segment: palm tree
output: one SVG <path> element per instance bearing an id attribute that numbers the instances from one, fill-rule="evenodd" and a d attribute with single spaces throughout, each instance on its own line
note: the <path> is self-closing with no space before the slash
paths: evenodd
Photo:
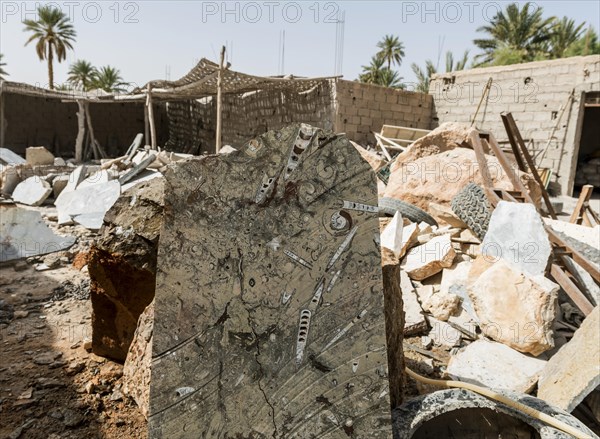
<path id="1" fill-rule="evenodd" d="M 384 69 L 384 59 L 376 55 L 372 57 L 371 62 L 368 66 L 362 66 L 363 73 L 359 75 L 359 81 L 365 83 L 378 84 L 382 73 L 382 69 Z"/>
<path id="2" fill-rule="evenodd" d="M 508 4 L 505 11 L 498 12 L 488 25 L 480 27 L 476 31 L 488 33 L 489 38 L 474 40 L 474 44 L 485 52 L 475 57 L 481 60 L 480 64 L 489 64 L 494 62 L 497 50 L 502 47 L 506 47 L 510 50 L 524 50 L 523 62 L 534 60 L 542 45 L 552 37 L 552 27 L 555 17 L 542 18 L 542 9 L 528 2 L 519 7 L 517 3 Z"/>
<path id="3" fill-rule="evenodd" d="M 6 63 L 2 62 L 3 54 L 0 53 L 0 79 L 4 79 L 4 77 L 9 75 L 4 69 L 3 67 L 6 66 Z"/>
<path id="4" fill-rule="evenodd" d="M 125 91 L 125 87 L 130 84 L 123 81 L 119 70 L 110 66 L 104 66 L 97 71 L 96 75 L 89 88 L 103 90 L 109 93 L 116 93 Z"/>
<path id="5" fill-rule="evenodd" d="M 92 85 L 98 73 L 96 68 L 89 62 L 84 60 L 78 60 L 70 66 L 68 73 L 68 82 L 74 86 L 74 87 L 79 88 L 85 91 L 88 91 Z"/>
<path id="6" fill-rule="evenodd" d="M 579 40 L 583 32 L 583 29 L 585 22 L 576 27 L 575 21 L 564 16 L 562 19 L 555 22 L 554 29 L 549 41 L 550 49 L 549 51 L 552 58 L 560 58 L 564 57 L 569 47 Z"/>
<path id="7" fill-rule="evenodd" d="M 591 25 L 586 32 L 575 42 L 568 47 L 566 51 L 565 56 L 583 56 L 595 54 L 600 54 L 600 43 L 597 34 Z"/>
<path id="8" fill-rule="evenodd" d="M 391 69 L 391 65 L 394 64 L 400 66 L 403 58 L 405 56 L 404 47 L 403 43 L 399 41 L 399 37 L 391 35 L 385 35 L 383 39 L 377 43 L 377 47 L 381 50 L 377 54 L 377 56 L 383 59 L 387 64 L 388 70 Z"/>
<path id="9" fill-rule="evenodd" d="M 411 68 L 413 72 L 417 78 L 417 82 L 416 91 L 424 93 L 428 93 L 431 76 L 437 72 L 436 68 L 431 60 L 426 60 L 425 70 L 421 68 L 415 63 L 411 63 Z"/>
<path id="10" fill-rule="evenodd" d="M 450 72 L 464 70 L 468 61 L 469 52 L 470 51 L 466 50 L 463 55 L 461 59 L 457 60 L 454 64 L 454 56 L 451 51 L 447 51 L 446 56 L 446 72 Z"/>
<path id="11" fill-rule="evenodd" d="M 38 16 L 38 21 L 28 20 L 22 21 L 25 26 L 24 31 L 33 33 L 24 45 L 26 46 L 32 41 L 37 40 L 36 46 L 36 52 L 40 60 L 47 59 L 48 65 L 49 88 L 53 90 L 54 86 L 53 59 L 55 54 L 59 63 L 66 58 L 66 49 L 73 49 L 71 42 L 75 42 L 76 33 L 67 15 L 58 9 L 50 6 L 41 6 L 37 8 Z"/>
<path id="12" fill-rule="evenodd" d="M 401 82 L 403 78 L 399 76 L 399 72 L 386 68 L 381 71 L 377 84 L 383 86 L 393 88 L 398 88 L 402 89 L 406 86 Z"/>

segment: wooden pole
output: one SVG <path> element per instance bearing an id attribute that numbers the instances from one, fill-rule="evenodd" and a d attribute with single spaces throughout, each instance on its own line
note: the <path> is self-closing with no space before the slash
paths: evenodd
<path id="1" fill-rule="evenodd" d="M 147 109 L 150 128 L 151 144 L 151 150 L 157 150 L 157 144 L 155 124 L 154 116 L 152 99 L 151 90 L 151 86 L 152 85 L 148 84 L 147 95 L 146 105 Z"/>
<path id="2" fill-rule="evenodd" d="M 144 142 L 145 146 L 150 140 L 150 133 L 149 122 L 148 109 L 147 105 L 144 105 Z"/>
<path id="3" fill-rule="evenodd" d="M 5 141 L 5 128 L 6 130 L 4 115 L 4 102 L 5 100 L 3 96 L 3 81 L 0 81 L 0 147 L 4 147 Z"/>
<path id="4" fill-rule="evenodd" d="M 75 150 L 75 159 L 77 163 L 81 163 L 83 160 L 83 147 L 85 136 L 85 111 L 84 104 L 82 100 L 77 100 L 78 110 L 77 114 L 78 126 L 78 131 L 76 139 Z"/>
<path id="5" fill-rule="evenodd" d="M 218 154 L 220 150 L 221 146 L 222 117 L 222 77 L 224 68 L 225 46 L 222 46 L 220 57 L 220 61 L 219 72 L 217 82 L 217 103 L 216 138 L 216 153 Z"/>

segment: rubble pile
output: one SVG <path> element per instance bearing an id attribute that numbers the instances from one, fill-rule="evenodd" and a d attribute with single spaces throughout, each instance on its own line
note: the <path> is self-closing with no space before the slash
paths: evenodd
<path id="1" fill-rule="evenodd" d="M 404 365 L 429 379 L 485 387 L 559 419 L 583 432 L 599 431 L 600 342 L 598 338 L 600 290 L 597 265 L 600 261 L 600 226 L 588 227 L 541 216 L 544 187 L 527 171 L 506 172 L 504 159 L 493 151 L 493 139 L 479 143 L 477 129 L 457 124 L 445 124 L 417 140 L 389 162 L 377 152 L 306 124 L 295 124 L 250 140 L 238 150 L 229 147 L 220 155 L 195 157 L 140 148 L 139 136 L 124 157 L 78 166 L 53 156 L 43 147 L 27 148 L 26 160 L 6 149 L 0 149 L 1 260 L 41 272 L 69 266 L 86 279 L 60 283 L 47 298 L 48 302 L 83 301 L 91 303 L 91 335 L 85 346 L 93 354 L 125 365 L 105 395 L 136 403 L 150 424 L 150 437 L 176 436 L 182 423 L 194 434 L 235 435 L 321 434 L 337 430 L 349 437 L 369 430 L 369 437 L 386 437 L 393 425 L 395 437 L 408 438 L 433 418 L 464 409 L 494 413 L 486 428 L 563 438 L 559 427 L 549 426 L 532 414 L 462 388 L 436 391 L 433 383 L 404 379 Z M 0 299 L 0 324 L 11 325 L 23 311 Z M 101 393 L 102 382 L 96 378 L 89 393 Z M 387 419 L 390 403 L 397 409 Z"/>

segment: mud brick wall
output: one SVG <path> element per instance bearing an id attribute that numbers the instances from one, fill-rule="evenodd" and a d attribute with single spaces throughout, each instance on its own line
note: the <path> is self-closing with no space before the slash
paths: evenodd
<path id="1" fill-rule="evenodd" d="M 492 132 L 502 146 L 509 147 L 507 136 L 500 117 L 501 112 L 511 112 L 529 149 L 534 155 L 544 148 L 556 123 L 561 107 L 566 105 L 569 94 L 574 90 L 574 100 L 566 109 L 551 142 L 545 158 L 539 165 L 553 169 L 553 189 L 566 195 L 572 192 L 578 155 L 584 111 L 584 92 L 600 91 L 600 55 L 589 56 L 468 70 L 436 75 L 431 81 L 430 92 L 435 104 L 433 117 L 435 126 L 444 122 L 453 121 L 470 123 L 480 101 L 486 83 L 491 76 L 493 83 L 488 98 L 484 100 L 477 116 L 475 125 L 480 129 Z"/>
<path id="2" fill-rule="evenodd" d="M 44 146 L 56 155 L 66 158 L 73 157 L 77 132 L 77 115 L 78 107 L 76 103 L 62 101 L 57 99 L 9 93 L 4 93 L 2 97 L 4 108 L 3 112 L 5 121 L 4 146 L 22 155 L 28 146 Z M 95 137 L 110 156 L 123 155 L 137 133 L 144 133 L 144 116 L 143 103 L 124 103 L 96 104 L 90 103 L 90 111 Z M 162 104 L 155 104 L 155 116 L 159 145 L 167 139 L 166 113 Z"/>
<path id="3" fill-rule="evenodd" d="M 368 144 L 375 145 L 375 139 L 371 132 L 380 132 L 383 124 L 425 129 L 431 129 L 431 124 L 433 101 L 433 97 L 427 94 L 394 89 L 352 81 L 338 80 L 336 84 L 336 105 L 337 111 L 335 128 L 336 132 L 345 132 L 348 138 L 364 145 Z"/>

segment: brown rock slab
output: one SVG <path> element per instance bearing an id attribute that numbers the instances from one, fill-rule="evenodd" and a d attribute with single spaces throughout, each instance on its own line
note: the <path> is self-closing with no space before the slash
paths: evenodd
<path id="1" fill-rule="evenodd" d="M 37 147 L 30 147 L 26 148 L 26 161 L 29 165 L 33 166 L 44 165 L 53 165 L 55 159 L 54 155 L 43 146 Z"/>
<path id="2" fill-rule="evenodd" d="M 410 250 L 404 260 L 402 266 L 412 280 L 422 280 L 439 273 L 442 269 L 452 266 L 456 253 L 452 245 L 451 240 L 449 235 L 443 235 L 431 239 L 426 243 L 416 247 Z"/>
<path id="3" fill-rule="evenodd" d="M 429 213 L 437 220 L 445 223 L 453 227 L 464 229 L 468 229 L 468 226 L 454 213 L 450 207 L 436 203 L 429 203 Z"/>
<path id="4" fill-rule="evenodd" d="M 294 125 L 267 133 L 243 145 L 238 153 L 212 156 L 171 165 L 166 172 L 165 213 L 159 251 L 153 339 L 149 423 L 149 437 L 190 438 L 207 437 L 252 438 L 297 437 L 344 438 L 352 437 L 391 438 L 391 417 L 379 230 L 375 173 L 344 137 L 326 133 L 306 125 Z"/>
<path id="5" fill-rule="evenodd" d="M 154 302 L 152 302 L 139 317 L 138 324 L 131 344 L 129 348 L 123 371 L 123 389 L 124 393 L 134 399 L 141 411 L 147 419 L 149 406 L 150 381 L 151 373 L 152 339 L 154 316 Z"/>
<path id="6" fill-rule="evenodd" d="M 568 412 L 572 412 L 578 404 L 582 402 L 590 393 L 600 385 L 600 309 L 598 305 L 586 318 L 571 340 L 561 348 L 549 361 L 541 373 L 538 385 L 538 397 Z"/>
<path id="7" fill-rule="evenodd" d="M 99 237 L 85 257 L 91 280 L 92 320 L 92 348 L 94 353 L 123 363 L 136 329 L 139 316 L 154 298 L 156 282 L 156 263 L 159 233 L 162 223 L 163 179 L 153 179 L 125 192 L 107 213 Z"/>
<path id="8" fill-rule="evenodd" d="M 493 262 L 481 255 L 472 264 L 469 274 L 467 289 L 484 334 L 521 352 L 528 353 L 536 356 L 554 347 L 552 324 L 556 315 L 558 286 L 543 276 L 530 277 L 513 269 L 502 259 Z"/>

